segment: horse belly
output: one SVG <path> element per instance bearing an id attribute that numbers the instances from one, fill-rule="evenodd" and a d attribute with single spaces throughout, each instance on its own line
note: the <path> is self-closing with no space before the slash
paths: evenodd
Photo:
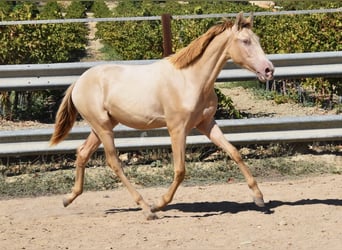
<path id="1" fill-rule="evenodd" d="M 139 129 L 154 128 L 162 127 L 166 125 L 165 121 L 165 117 L 159 102 L 155 98 L 153 93 L 149 92 L 146 88 L 144 89 L 138 87 L 132 88 L 134 87 L 128 89 L 124 88 L 114 88 L 105 103 L 105 108 L 114 120 L 127 126 Z"/>
<path id="2" fill-rule="evenodd" d="M 111 106 L 108 111 L 108 112 L 111 117 L 111 118 L 120 123 L 127 126 L 138 129 L 147 129 L 163 127 L 166 125 L 164 116 L 156 113 L 148 113 L 144 112 L 140 109 L 135 109 L 134 111 L 130 111 L 130 110 L 125 108 L 125 106 L 121 107 L 115 106 Z"/>

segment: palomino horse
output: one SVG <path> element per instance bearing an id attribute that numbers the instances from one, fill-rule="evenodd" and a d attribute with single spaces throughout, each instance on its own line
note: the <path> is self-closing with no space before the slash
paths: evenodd
<path id="1" fill-rule="evenodd" d="M 88 70 L 73 84 L 69 87 L 58 111 L 56 118 L 55 130 L 50 141 L 52 145 L 57 144 L 65 138 L 74 124 L 78 112 L 90 125 L 92 130 L 86 141 L 79 147 L 77 151 L 75 184 L 70 195 L 63 200 L 64 206 L 68 206 L 83 190 L 85 165 L 90 157 L 102 142 L 104 147 L 107 163 L 127 188 L 137 204 L 141 206 L 147 219 L 157 218 L 155 212 L 160 210 L 170 203 L 178 187 L 184 179 L 185 173 L 185 155 L 186 137 L 192 128 L 196 128 L 209 138 L 215 144 L 223 149 L 238 165 L 246 180 L 249 187 L 254 193 L 254 201 L 259 206 L 264 206 L 263 196 L 254 178 L 235 147 L 227 141 L 213 118 L 217 107 L 217 97 L 214 91 L 214 83 L 221 69 L 228 59 L 255 73 L 260 80 L 264 81 L 273 78 L 274 67 L 266 57 L 259 43 L 258 38 L 252 31 L 252 17 L 245 19 L 242 13 L 238 13 L 235 23 L 225 21 L 212 27 L 204 34 L 174 55 L 149 65 L 118 65 L 108 64 L 96 66 Z M 168 190 L 155 205 L 148 205 L 124 174 L 114 143 L 114 135 L 113 128 L 120 123 L 138 129 L 152 129 L 166 126 L 170 134 L 173 154 L 174 172 L 174 179 Z"/>

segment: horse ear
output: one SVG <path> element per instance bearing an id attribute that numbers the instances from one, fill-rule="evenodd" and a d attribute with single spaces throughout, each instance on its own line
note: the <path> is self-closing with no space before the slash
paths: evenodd
<path id="1" fill-rule="evenodd" d="M 245 20 L 243 12 L 239 12 L 241 13 L 238 13 L 235 23 L 239 31 L 240 30 L 244 28 L 252 28 L 253 24 L 253 13 L 251 13 L 251 15 L 246 19 Z"/>
<path id="2" fill-rule="evenodd" d="M 235 23 L 236 27 L 237 25 L 238 30 L 241 30 L 243 27 L 245 19 L 244 20 L 243 12 L 239 12 L 237 15 Z"/>
<path id="3" fill-rule="evenodd" d="M 250 15 L 246 20 L 246 22 L 245 26 L 249 26 L 249 28 L 252 28 L 253 27 L 253 23 L 254 19 L 253 13 L 252 11 Z"/>

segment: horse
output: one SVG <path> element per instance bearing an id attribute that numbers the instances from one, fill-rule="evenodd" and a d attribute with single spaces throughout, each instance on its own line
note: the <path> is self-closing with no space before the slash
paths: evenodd
<path id="1" fill-rule="evenodd" d="M 186 47 L 172 55 L 147 65 L 133 65 L 103 64 L 95 66 L 85 71 L 78 80 L 69 86 L 57 112 L 54 130 L 50 140 L 50 145 L 54 145 L 60 142 L 66 137 L 73 126 L 78 114 L 90 124 L 91 131 L 84 143 L 77 149 L 75 182 L 71 193 L 62 200 L 65 207 L 72 203 L 83 191 L 85 166 L 91 156 L 102 142 L 107 163 L 132 195 L 134 200 L 142 209 L 143 213 L 148 220 L 158 218 L 156 212 L 161 210 L 171 202 L 177 189 L 184 179 L 185 175 L 185 156 L 186 138 L 190 131 L 195 128 L 205 135 L 216 145 L 224 150 L 238 165 L 249 187 L 252 191 L 255 204 L 260 207 L 265 207 L 263 195 L 249 169 L 243 160 L 238 150 L 226 139 L 214 119 L 218 101 L 214 89 L 215 80 L 228 59 L 232 59 L 234 63 L 255 73 L 258 79 L 262 81 L 273 79 L 274 68 L 272 63 L 267 59 L 256 34 L 252 32 L 253 20 L 252 14 L 246 19 L 241 11 L 233 22 L 226 19 L 210 28 Z M 152 129 L 166 126 L 170 136 L 173 156 L 174 174 L 173 181 L 166 192 L 157 203 L 149 205 L 131 183 L 124 173 L 123 164 L 118 157 L 114 141 L 114 133 L 113 128 L 120 123 L 136 129 Z"/>

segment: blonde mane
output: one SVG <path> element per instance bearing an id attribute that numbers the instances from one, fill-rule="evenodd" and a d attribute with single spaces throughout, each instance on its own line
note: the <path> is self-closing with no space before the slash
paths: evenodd
<path id="1" fill-rule="evenodd" d="M 233 23 L 228 20 L 224 20 L 223 22 L 216 25 L 212 27 L 205 33 L 190 43 L 189 45 L 167 59 L 177 68 L 180 69 L 185 68 L 189 66 L 195 62 L 203 53 L 212 40 L 218 35 L 227 29 L 232 27 Z"/>

